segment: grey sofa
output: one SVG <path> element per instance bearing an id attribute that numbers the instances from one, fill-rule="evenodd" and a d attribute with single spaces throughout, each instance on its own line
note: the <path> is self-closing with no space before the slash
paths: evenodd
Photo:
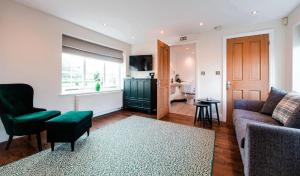
<path id="1" fill-rule="evenodd" d="M 261 108 L 265 103 L 261 101 L 239 100 L 234 102 L 233 118 L 233 122 L 244 168 L 244 174 L 247 176 L 287 176 L 300 175 L 300 129 L 290 128 L 284 126 L 270 116 L 260 113 Z"/>

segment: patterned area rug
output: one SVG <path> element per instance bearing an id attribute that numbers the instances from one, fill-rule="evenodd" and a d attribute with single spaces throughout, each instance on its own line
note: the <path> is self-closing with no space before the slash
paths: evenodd
<path id="1" fill-rule="evenodd" d="M 211 130 L 207 130 L 146 118 L 136 116 L 132 116 L 128 118 L 102 128 L 91 133 L 90 137 L 82 136 L 76 143 L 74 152 L 70 152 L 70 144 L 57 145 L 54 152 L 49 149 L 13 163 L 0 167 L 0 175 L 7 176 L 19 175 L 26 176 L 36 176 L 47 175 L 56 176 L 103 175 L 156 175 L 161 175 L 165 176 L 170 175 L 212 175 L 212 165 L 214 148 L 215 132 Z"/>

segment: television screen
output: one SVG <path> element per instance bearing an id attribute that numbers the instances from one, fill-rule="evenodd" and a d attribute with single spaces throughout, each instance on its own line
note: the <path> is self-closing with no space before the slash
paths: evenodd
<path id="1" fill-rule="evenodd" d="M 130 56 L 130 62 L 129 60 L 130 70 L 133 71 L 151 71 L 152 69 L 152 55 L 138 55 L 136 56 Z"/>

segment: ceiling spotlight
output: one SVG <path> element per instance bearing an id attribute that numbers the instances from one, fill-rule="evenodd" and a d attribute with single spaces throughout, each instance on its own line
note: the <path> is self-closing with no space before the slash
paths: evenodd
<path id="1" fill-rule="evenodd" d="M 161 29 L 160 34 L 164 34 L 164 30 L 162 30 Z"/>
<path id="2" fill-rule="evenodd" d="M 106 22 L 105 24 L 104 22 L 103 26 L 107 26 Z"/>
<path id="3" fill-rule="evenodd" d="M 254 9 L 251 13 L 252 15 L 256 15 L 257 13 L 256 9 L 255 11 Z"/>
<path id="4" fill-rule="evenodd" d="M 202 22 L 200 22 L 199 25 L 202 26 L 205 24 Z"/>

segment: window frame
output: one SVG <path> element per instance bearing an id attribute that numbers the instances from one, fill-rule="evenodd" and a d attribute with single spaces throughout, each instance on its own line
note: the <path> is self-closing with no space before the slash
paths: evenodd
<path id="1" fill-rule="evenodd" d="M 100 92 L 120 91 L 122 90 L 123 71 L 124 63 L 119 62 L 121 63 L 111 61 L 103 60 L 95 58 L 82 56 L 74 54 L 66 53 L 62 52 L 61 59 L 61 70 L 60 74 L 61 82 L 60 87 L 61 95 L 80 94 L 99 93 Z M 77 88 L 69 88 L 69 90 L 64 88 L 63 85 L 63 75 L 62 77 L 63 71 L 63 64 L 64 54 L 70 55 L 74 55 L 77 57 L 81 57 L 83 60 L 82 82 L 82 85 Z M 86 78 L 87 76 L 87 70 L 86 65 L 87 60 L 97 60 L 101 62 L 103 62 L 104 67 L 103 74 L 103 84 L 101 84 L 101 90 L 98 92 L 94 88 L 90 87 L 87 86 L 87 82 L 88 82 Z M 107 69 L 106 63 L 114 63 L 118 64 L 118 71 L 119 71 L 118 75 L 119 81 L 118 85 L 114 86 L 105 86 L 106 80 L 107 78 L 105 70 Z M 71 79 L 70 81 L 72 82 L 72 78 L 69 79 Z"/>

